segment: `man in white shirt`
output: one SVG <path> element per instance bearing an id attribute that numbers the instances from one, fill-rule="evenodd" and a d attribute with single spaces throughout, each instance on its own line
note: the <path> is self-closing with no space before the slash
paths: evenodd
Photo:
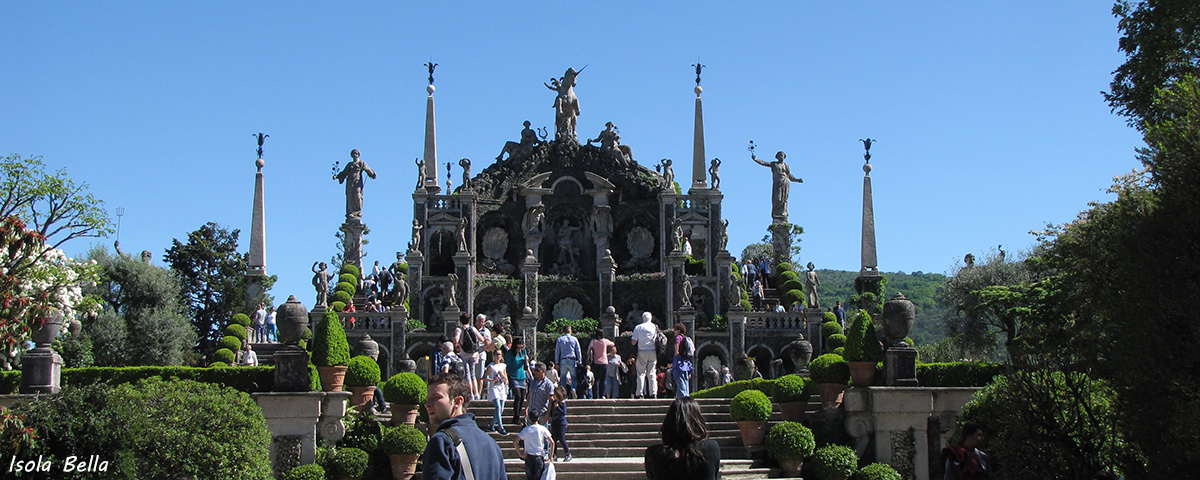
<path id="1" fill-rule="evenodd" d="M 636 363 L 637 375 L 633 394 L 634 398 L 641 398 L 645 397 L 654 398 L 657 392 L 656 367 L 657 362 L 656 339 L 658 332 L 658 327 L 653 322 L 653 315 L 649 312 L 644 312 L 642 316 L 642 323 L 636 326 L 633 333 L 632 342 L 637 349 Z"/>
<path id="2" fill-rule="evenodd" d="M 243 365 L 246 366 L 258 366 L 258 361 L 256 353 L 252 349 L 251 345 L 247 342 L 244 348 Z"/>

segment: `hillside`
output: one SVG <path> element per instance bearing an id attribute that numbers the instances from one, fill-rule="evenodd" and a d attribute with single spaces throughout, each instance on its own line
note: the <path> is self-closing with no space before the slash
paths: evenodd
<path id="1" fill-rule="evenodd" d="M 890 298 L 898 292 L 902 292 L 915 305 L 917 318 L 910 336 L 917 344 L 922 345 L 936 342 L 944 336 L 941 325 L 941 319 L 945 309 L 934 301 L 934 292 L 949 279 L 943 274 L 916 272 L 909 274 L 902 272 L 884 272 L 888 279 L 888 283 L 885 289 L 885 299 Z M 850 310 L 850 298 L 854 293 L 854 281 L 859 272 L 817 269 L 821 284 L 818 291 L 822 305 L 832 306 L 835 301 L 840 301 Z"/>

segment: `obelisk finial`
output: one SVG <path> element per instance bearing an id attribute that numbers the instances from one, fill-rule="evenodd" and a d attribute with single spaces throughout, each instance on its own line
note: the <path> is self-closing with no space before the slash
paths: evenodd
<path id="1" fill-rule="evenodd" d="M 427 114 L 425 130 L 423 162 L 424 168 L 420 182 L 429 193 L 436 194 L 439 190 L 437 168 L 436 137 L 434 99 L 433 94 L 435 90 L 433 73 L 438 64 L 431 62 L 424 64 L 429 73 L 429 84 L 426 89 L 428 93 L 427 102 Z"/>
<path id="2" fill-rule="evenodd" d="M 430 62 L 422 65 L 427 66 L 429 76 L 428 77 L 429 85 L 433 85 L 434 81 L 434 76 L 433 78 L 434 71 L 438 64 L 432 62 L 432 59 Z"/>
<path id="3" fill-rule="evenodd" d="M 706 163 L 702 108 L 701 93 L 703 89 L 700 85 L 700 74 L 705 65 L 699 64 L 699 58 L 697 63 L 692 65 L 695 69 L 696 75 L 696 85 L 693 90 L 697 96 L 695 103 L 693 152 L 692 179 L 692 188 L 707 189 Z"/>

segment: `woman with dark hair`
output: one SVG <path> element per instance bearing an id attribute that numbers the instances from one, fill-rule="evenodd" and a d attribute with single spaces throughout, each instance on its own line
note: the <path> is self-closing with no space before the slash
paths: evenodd
<path id="1" fill-rule="evenodd" d="M 717 480 L 720 467 L 720 448 L 714 440 L 708 439 L 708 431 L 698 403 L 692 397 L 680 397 L 675 399 L 669 408 L 661 429 L 663 443 L 648 447 L 645 454 L 645 470 L 649 480 Z"/>
<path id="2" fill-rule="evenodd" d="M 604 333 L 600 328 L 593 332 L 593 337 L 587 349 L 587 363 L 590 367 L 595 379 L 594 390 L 594 398 L 602 398 L 606 392 L 606 381 L 608 366 L 608 347 L 614 345 L 612 341 L 605 338 Z"/>

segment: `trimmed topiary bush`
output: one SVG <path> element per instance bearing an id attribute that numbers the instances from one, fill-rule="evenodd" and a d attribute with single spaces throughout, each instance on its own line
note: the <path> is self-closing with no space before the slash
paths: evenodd
<path id="1" fill-rule="evenodd" d="M 802 402 L 806 402 L 811 392 L 807 386 L 810 382 L 806 379 L 794 374 L 788 374 L 776 380 L 773 398 L 776 403 Z M 816 390 L 814 385 L 813 390 Z"/>
<path id="2" fill-rule="evenodd" d="M 835 383 L 848 384 L 850 380 L 849 364 L 839 355 L 830 353 L 819 356 L 810 363 L 810 378 L 817 383 Z"/>
<path id="3" fill-rule="evenodd" d="M 745 390 L 734 397 L 731 402 L 730 407 L 730 416 L 735 421 L 764 421 L 769 418 L 772 410 L 772 405 L 770 400 L 763 392 L 756 390 Z"/>
<path id="4" fill-rule="evenodd" d="M 812 430 L 797 422 L 784 421 L 771 427 L 765 441 L 767 453 L 777 459 L 784 459 L 805 458 L 813 454 L 815 447 L 815 441 Z"/>
<path id="5" fill-rule="evenodd" d="M 217 361 L 216 361 L 209 364 L 209 368 L 222 367 L 229 367 L 229 365 L 223 362 Z"/>
<path id="6" fill-rule="evenodd" d="M 804 291 L 797 289 L 789 290 L 781 297 L 781 302 L 784 306 L 789 308 L 798 301 L 803 305 L 804 297 Z"/>
<path id="7" fill-rule="evenodd" d="M 831 353 L 841 356 L 844 358 L 844 352 L 845 348 L 843 347 L 837 347 Z"/>
<path id="8" fill-rule="evenodd" d="M 803 283 L 797 280 L 788 280 L 779 286 L 778 290 L 782 291 L 799 290 L 803 291 L 804 288 Z"/>
<path id="9" fill-rule="evenodd" d="M 857 456 L 853 448 L 842 445 L 828 445 L 815 451 L 811 460 L 814 470 L 819 478 L 825 479 L 848 478 L 855 473 L 857 466 Z"/>
<path id="10" fill-rule="evenodd" d="M 426 436 L 412 425 L 401 425 L 396 427 L 386 426 L 382 426 L 382 439 L 380 446 L 383 453 L 389 455 L 414 455 L 423 453 L 426 446 L 427 440 Z"/>
<path id="11" fill-rule="evenodd" d="M 426 382 L 415 373 L 403 372 L 389 378 L 381 387 L 384 398 L 388 403 L 422 405 L 425 401 L 427 393 L 427 387 Z"/>
<path id="12" fill-rule="evenodd" d="M 824 322 L 821 327 L 821 332 L 822 338 L 827 338 L 835 334 L 842 334 L 842 328 L 838 323 L 834 322 Z"/>
<path id="13" fill-rule="evenodd" d="M 778 276 L 778 280 L 781 280 L 780 285 L 789 281 L 795 281 L 799 280 L 799 276 L 796 272 L 788 270 L 789 271 L 781 271 Z"/>
<path id="14" fill-rule="evenodd" d="M 340 301 L 335 301 L 330 304 L 330 309 L 334 312 L 341 312 L 345 310 L 347 303 Z"/>
<path id="15" fill-rule="evenodd" d="M 845 346 L 847 336 L 839 333 L 831 335 L 826 339 L 825 348 L 829 350 L 837 349 Z"/>
<path id="16" fill-rule="evenodd" d="M 336 285 L 334 291 L 337 292 L 345 292 L 353 296 L 357 291 L 357 289 L 353 283 L 349 282 L 341 282 Z"/>
<path id="17" fill-rule="evenodd" d="M 854 362 L 879 362 L 883 360 L 884 353 L 882 345 L 878 339 L 874 325 L 869 314 L 864 310 L 860 310 L 855 316 L 847 334 L 846 345 L 846 360 Z"/>
<path id="18" fill-rule="evenodd" d="M 858 470 L 852 479 L 857 480 L 901 480 L 902 478 L 898 472 L 888 464 L 880 463 L 872 463 Z"/>
<path id="19" fill-rule="evenodd" d="M 828 311 L 823 314 L 823 322 L 837 322 L 837 315 L 832 312 L 828 312 Z"/>
<path id="20" fill-rule="evenodd" d="M 334 292 L 330 298 L 336 303 L 348 304 L 352 303 L 353 293 L 345 291 L 339 290 Z"/>
<path id="21" fill-rule="evenodd" d="M 692 396 L 696 398 L 732 398 L 743 391 L 751 389 L 758 390 L 769 396 L 774 396 L 775 386 L 778 380 L 768 380 L 760 378 L 736 381 L 696 392 Z"/>
<path id="22" fill-rule="evenodd" d="M 348 364 L 350 359 L 350 350 L 347 338 L 339 316 L 333 312 L 327 312 L 314 331 L 312 363 L 317 366 L 344 366 Z"/>
<path id="23" fill-rule="evenodd" d="M 213 355 L 213 361 L 227 364 L 232 364 L 235 362 L 236 358 L 235 352 L 227 348 L 223 348 L 217 350 Z"/>
<path id="24" fill-rule="evenodd" d="M 238 324 L 231 324 L 226 326 L 223 332 L 226 336 L 232 336 L 240 340 L 244 341 L 247 335 L 246 333 L 247 329 L 243 326 Z"/>
<path id="25" fill-rule="evenodd" d="M 362 477 L 367 468 L 369 458 L 368 453 L 357 448 L 342 448 L 331 452 L 327 460 L 331 477 L 336 479 L 347 478 L 355 478 Z"/>
<path id="26" fill-rule="evenodd" d="M 236 352 L 242 348 L 242 340 L 237 338 L 233 336 L 225 336 L 220 339 L 217 344 L 217 349 L 227 349 Z"/>
<path id="27" fill-rule="evenodd" d="M 339 274 L 344 274 L 348 273 L 352 275 L 357 278 L 361 277 L 360 271 L 358 267 L 352 264 L 346 264 L 341 267 Z"/>
<path id="28" fill-rule="evenodd" d="M 326 476 L 326 472 L 324 468 L 316 464 L 307 464 L 294 467 L 286 473 L 280 476 L 280 480 L 325 480 Z"/>
<path id="29" fill-rule="evenodd" d="M 348 364 L 345 380 L 345 386 L 355 387 L 374 386 L 381 381 L 381 373 L 377 362 L 369 357 L 360 355 L 352 358 Z"/>
<path id="30" fill-rule="evenodd" d="M 336 285 L 340 285 L 342 283 L 348 283 L 352 285 L 352 286 L 358 284 L 358 279 L 353 275 L 347 273 L 343 273 L 339 275 L 338 280 Z"/>
<path id="31" fill-rule="evenodd" d="M 247 314 L 243 313 L 240 313 L 233 315 L 230 321 L 230 324 L 235 324 L 240 325 L 244 327 L 248 327 L 251 322 L 251 318 Z"/>

